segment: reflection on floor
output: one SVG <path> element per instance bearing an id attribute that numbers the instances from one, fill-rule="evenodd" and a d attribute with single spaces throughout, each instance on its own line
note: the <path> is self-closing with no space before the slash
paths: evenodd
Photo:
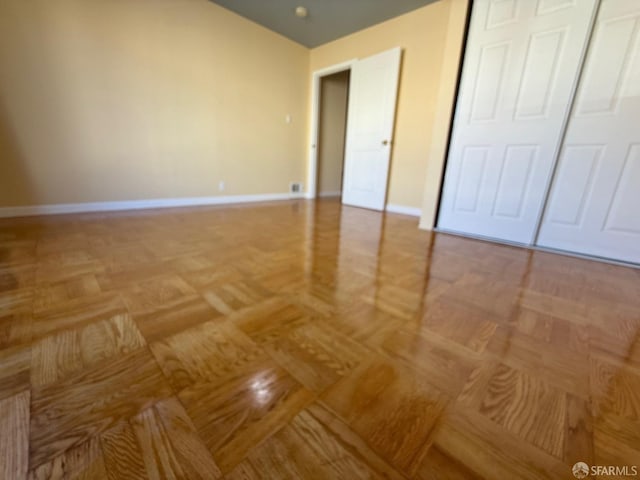
<path id="1" fill-rule="evenodd" d="M 0 478 L 45 478 L 85 474 L 87 478 L 418 478 L 570 478 L 573 463 L 625 466 L 640 465 L 640 274 L 639 270 L 417 230 L 416 219 L 341 206 L 335 199 L 315 202 L 297 201 L 245 206 L 81 215 L 0 220 L 0 452 Z"/>

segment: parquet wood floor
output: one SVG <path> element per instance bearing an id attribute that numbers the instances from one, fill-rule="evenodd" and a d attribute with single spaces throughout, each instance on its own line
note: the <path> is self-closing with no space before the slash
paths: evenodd
<path id="1" fill-rule="evenodd" d="M 415 218 L 343 207 L 336 201 L 293 201 L 259 205 L 78 215 L 0 220 L 0 479 L 84 478 L 89 479 L 353 479 L 362 478 L 419 479 L 569 479 L 574 462 L 602 465 L 640 466 L 640 270 L 417 230 Z"/>

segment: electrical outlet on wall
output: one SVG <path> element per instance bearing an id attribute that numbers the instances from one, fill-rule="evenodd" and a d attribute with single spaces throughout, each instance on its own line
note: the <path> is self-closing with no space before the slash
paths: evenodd
<path id="1" fill-rule="evenodd" d="M 221 181 L 219 181 L 218 187 L 219 191 L 224 191 L 225 189 L 225 183 L 222 179 Z"/>
<path id="2" fill-rule="evenodd" d="M 291 182 L 290 185 L 290 193 L 293 194 L 298 194 L 302 192 L 302 183 L 296 182 Z"/>

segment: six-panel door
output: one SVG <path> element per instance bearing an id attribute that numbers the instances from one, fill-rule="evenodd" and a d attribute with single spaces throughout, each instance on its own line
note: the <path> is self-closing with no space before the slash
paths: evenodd
<path id="1" fill-rule="evenodd" d="M 595 9 L 596 0 L 477 0 L 474 5 L 444 184 L 438 225 L 440 229 L 528 244 L 533 242 L 578 76 Z"/>

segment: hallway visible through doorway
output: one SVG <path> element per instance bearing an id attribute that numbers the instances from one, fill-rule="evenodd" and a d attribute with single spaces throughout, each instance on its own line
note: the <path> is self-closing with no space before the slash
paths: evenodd
<path id="1" fill-rule="evenodd" d="M 317 191 L 319 197 L 341 197 L 344 160 L 350 72 L 346 70 L 320 78 L 320 87 L 318 143 Z"/>

